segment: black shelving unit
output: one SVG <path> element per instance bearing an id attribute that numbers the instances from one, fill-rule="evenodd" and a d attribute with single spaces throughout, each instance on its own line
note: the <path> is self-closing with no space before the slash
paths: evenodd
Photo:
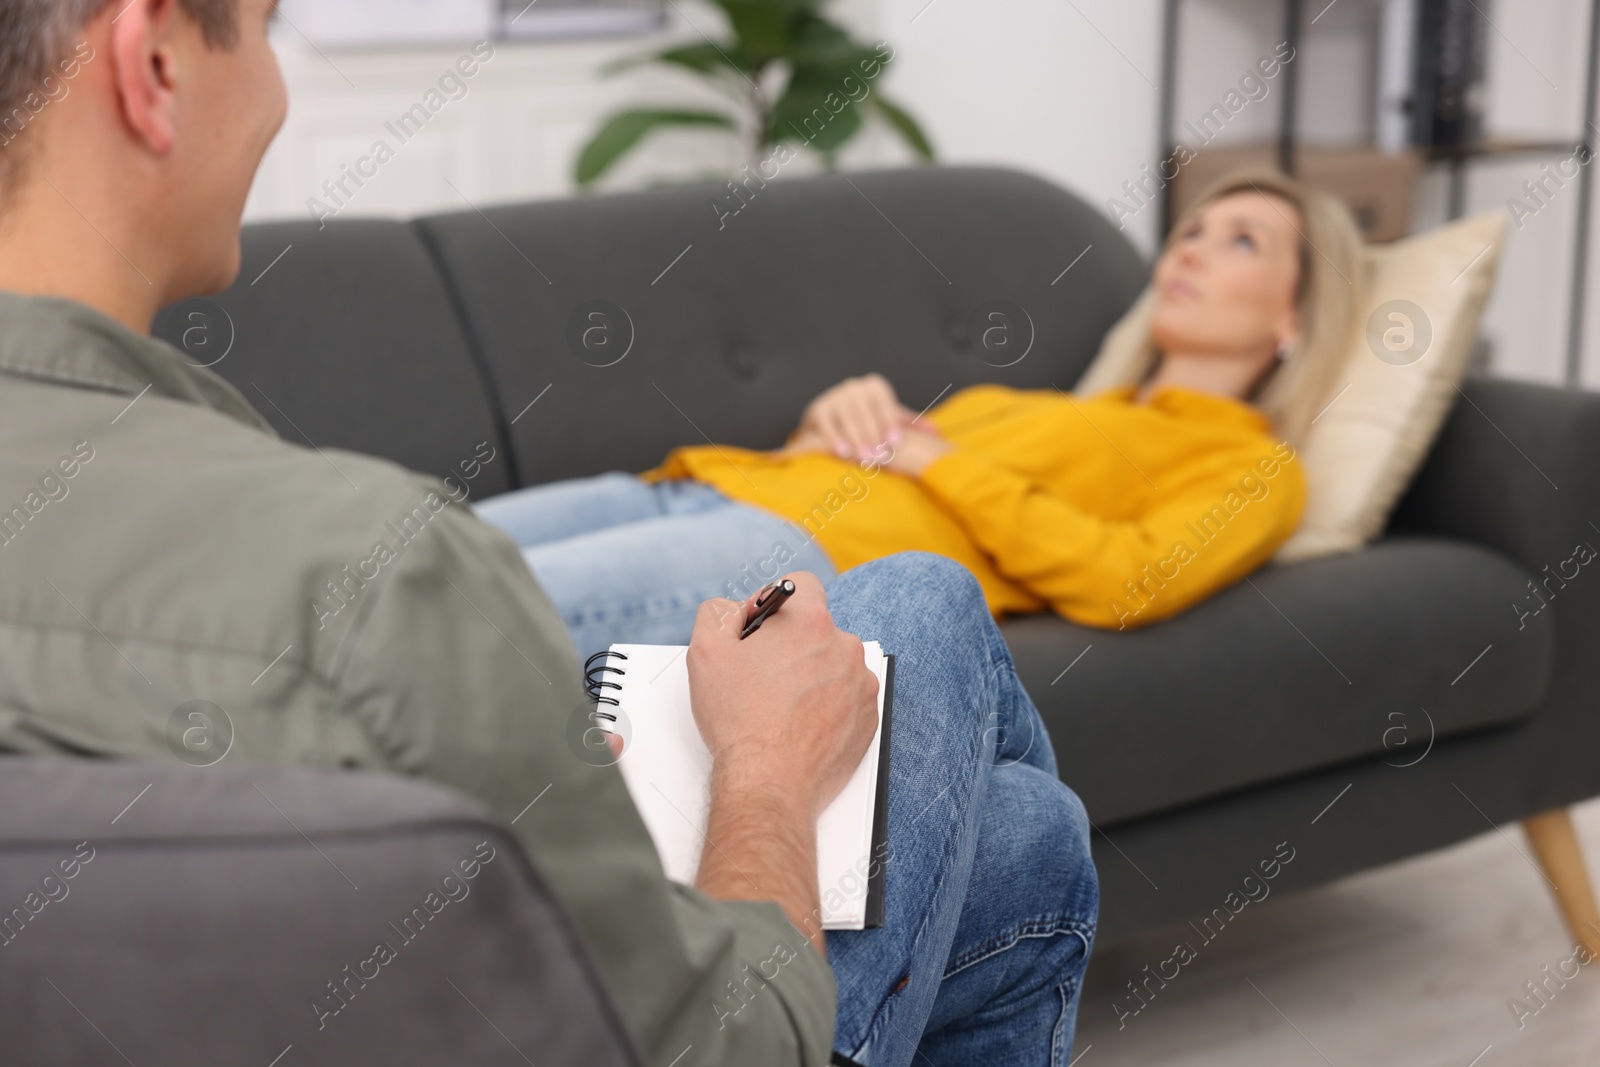
<path id="1" fill-rule="evenodd" d="M 1551 155 L 1568 153 L 1580 145 L 1593 154 L 1597 134 L 1596 95 L 1600 85 L 1600 0 L 1591 1 L 1585 88 L 1584 131 L 1572 142 L 1524 141 L 1491 141 L 1465 146 L 1422 150 L 1425 161 L 1449 165 L 1448 213 L 1451 220 L 1463 214 L 1468 167 L 1474 160 L 1522 155 Z M 1585 165 L 1579 175 L 1577 232 L 1574 239 L 1565 366 L 1566 383 L 1577 385 L 1581 364 L 1593 192 L 1593 167 Z M 1178 60 L 1180 0 L 1165 0 L 1162 42 L 1162 79 L 1160 91 L 1158 159 L 1170 158 L 1176 146 L 1176 69 Z M 1279 108 L 1277 151 L 1279 169 L 1293 176 L 1299 139 L 1297 121 L 1299 66 L 1293 62 L 1285 66 Z M 1282 0 L 1284 39 L 1298 56 L 1304 31 L 1304 0 Z M 1170 226 L 1170 197 L 1162 204 L 1162 233 Z"/>

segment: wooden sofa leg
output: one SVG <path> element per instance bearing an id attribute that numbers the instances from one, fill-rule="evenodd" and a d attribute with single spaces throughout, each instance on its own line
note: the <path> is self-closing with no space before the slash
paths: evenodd
<path id="1" fill-rule="evenodd" d="M 1553 885 L 1557 905 L 1572 936 L 1596 955 L 1600 957 L 1600 913 L 1583 858 L 1580 843 L 1568 808 L 1559 808 L 1525 818 L 1522 824 L 1545 875 Z"/>

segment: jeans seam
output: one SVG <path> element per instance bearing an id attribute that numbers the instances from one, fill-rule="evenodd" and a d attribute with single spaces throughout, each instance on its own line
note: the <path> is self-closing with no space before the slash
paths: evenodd
<path id="1" fill-rule="evenodd" d="M 887 1017 L 891 1005 L 904 987 L 900 986 L 886 993 L 879 1002 L 864 1030 L 862 1039 L 856 1048 L 849 1054 L 854 1057 L 876 1041 L 883 1027 L 888 1024 Z M 915 959 L 918 946 L 927 934 L 935 916 L 935 910 L 931 908 L 925 911 L 911 940 L 908 956 L 908 967 Z M 942 835 L 940 865 L 953 853 L 955 845 L 955 834 Z"/>
<path id="2" fill-rule="evenodd" d="M 1071 1007 L 1079 993 L 1079 978 L 1073 977 L 1057 986 L 1061 1006 L 1056 1023 L 1052 1029 L 1051 1044 L 1051 1067 L 1063 1067 L 1062 1062 L 1070 1054 L 1071 1046 L 1063 1048 L 1061 1043 L 1062 1029 Z"/>
<path id="3" fill-rule="evenodd" d="M 1036 743 L 1051 751 L 1049 773 L 1058 775 L 1059 771 L 1042 717 L 1024 688 L 1008 652 L 1002 660 L 991 659 L 991 669 L 987 684 L 987 693 L 992 697 L 998 697 L 1006 685 L 1014 680 L 1023 700 L 1027 701 L 1037 736 L 1030 738 L 1028 749 L 1019 757 L 1002 762 L 998 745 L 989 758 L 995 766 L 1008 766 L 1024 762 Z"/>
<path id="4" fill-rule="evenodd" d="M 619 609 L 615 608 L 584 609 L 574 612 L 564 620 L 570 628 L 611 622 L 615 620 L 630 620 L 647 618 L 679 612 L 689 607 L 698 607 L 706 598 L 693 593 L 680 593 L 658 597 Z"/>
<path id="5" fill-rule="evenodd" d="M 1086 954 L 1091 950 L 1091 929 L 1080 920 L 1066 917 L 1041 917 L 1027 920 L 994 937 L 959 957 L 948 966 L 941 980 L 947 980 L 962 971 L 1013 948 L 1022 940 L 1068 933 L 1075 935 L 1083 942 Z"/>

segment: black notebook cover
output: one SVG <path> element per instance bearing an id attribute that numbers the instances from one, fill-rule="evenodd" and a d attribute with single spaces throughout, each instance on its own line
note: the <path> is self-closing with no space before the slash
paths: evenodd
<path id="1" fill-rule="evenodd" d="M 885 885 L 888 860 L 887 826 L 889 797 L 892 714 L 894 687 L 895 655 L 885 654 L 886 665 L 878 773 L 870 850 L 868 889 L 865 913 L 865 928 L 882 928 L 885 923 Z"/>

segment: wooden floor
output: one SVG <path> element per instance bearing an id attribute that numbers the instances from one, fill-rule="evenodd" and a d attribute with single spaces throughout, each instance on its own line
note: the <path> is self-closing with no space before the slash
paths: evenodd
<path id="1" fill-rule="evenodd" d="M 1242 1065 L 1314 1065 L 1318 1067 L 1583 1067 L 1600 1064 L 1600 960 L 1582 967 L 1564 987 L 1549 979 L 1545 1005 L 1529 997 L 1523 983 L 1541 981 L 1575 951 L 1520 828 L 1512 824 L 1445 850 L 1341 881 L 1323 889 L 1252 904 L 1209 944 L 1183 926 L 1095 953 L 1080 1006 L 1074 1061 L 1077 1067 L 1216 1067 Z M 1118 1020 L 1115 1003 L 1130 1003 L 1125 983 L 1169 957 L 1186 931 L 1199 952 L 1137 1015 Z M 1600 882 L 1600 800 L 1573 809 L 1591 875 Z M 1538 1012 L 1518 1020 L 1508 1002 L 1514 997 Z"/>

